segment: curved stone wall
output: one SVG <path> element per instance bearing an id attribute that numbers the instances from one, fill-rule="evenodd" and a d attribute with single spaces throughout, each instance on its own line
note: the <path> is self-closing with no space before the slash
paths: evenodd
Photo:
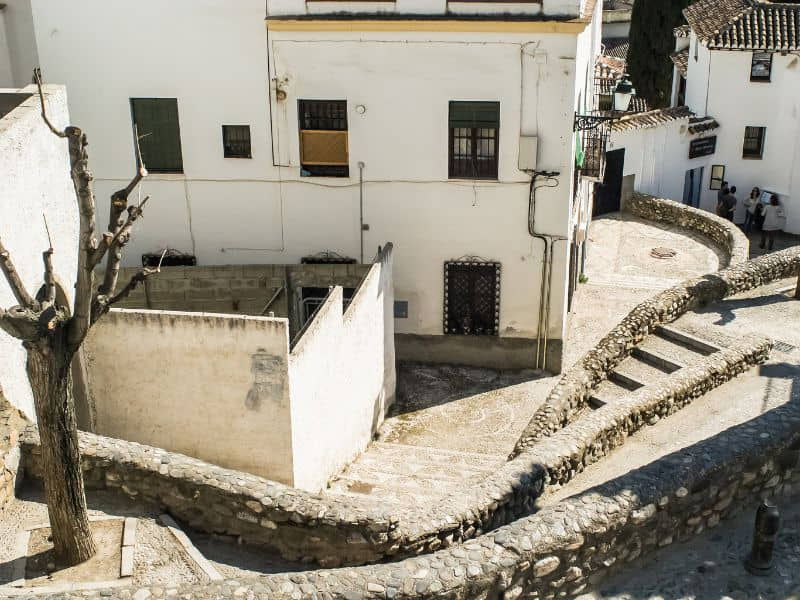
<path id="1" fill-rule="evenodd" d="M 707 237 L 726 251 L 729 258 L 728 265 L 734 265 L 749 259 L 749 241 L 746 235 L 733 223 L 710 212 L 688 206 L 681 203 L 635 192 L 630 197 L 623 201 L 622 210 L 648 220 L 670 224 Z"/>
<path id="2" fill-rule="evenodd" d="M 566 426 L 579 411 L 585 407 L 591 390 L 608 376 L 609 372 L 632 353 L 633 348 L 660 325 L 672 322 L 693 308 L 723 299 L 729 296 L 758 287 L 774 280 L 795 275 L 800 264 L 800 246 L 798 246 L 731 266 L 721 271 L 692 279 L 659 293 L 638 305 L 604 338 L 563 376 L 549 394 L 545 402 L 536 412 L 521 436 L 511 456 L 517 456 L 540 440 Z"/>
<path id="3" fill-rule="evenodd" d="M 524 596 L 547 599 L 578 594 L 617 567 L 656 549 L 691 537 L 767 497 L 793 496 L 800 492 L 800 405 L 794 402 L 772 410 L 759 417 L 593 489 L 458 546 L 398 562 L 354 568 L 271 575 L 192 586 L 161 586 L 157 588 L 96 590 L 58 594 L 59 598 L 111 597 L 116 598 L 143 598 L 189 594 L 193 598 L 246 597 L 293 598 L 297 597 L 427 599 L 437 598 L 512 599 Z"/>

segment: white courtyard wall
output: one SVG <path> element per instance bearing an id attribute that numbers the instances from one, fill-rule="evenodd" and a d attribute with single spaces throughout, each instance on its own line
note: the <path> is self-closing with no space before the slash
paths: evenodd
<path id="1" fill-rule="evenodd" d="M 39 65 L 34 23 L 31 8 L 31 0 L 4 0 L 5 8 L 0 11 L 0 88 L 7 87 L 23 87 L 32 81 L 33 69 Z M 7 66 L 3 68 L 4 61 Z M 57 80 L 47 79 L 53 82 Z"/>
<path id="2" fill-rule="evenodd" d="M 224 467 L 248 472 L 291 485 L 293 480 L 288 368 L 288 321 L 283 319 L 199 313 L 114 309 L 93 327 L 84 345 L 89 381 L 90 402 L 96 433 L 163 448 L 205 460 Z"/>
<path id="3" fill-rule="evenodd" d="M 58 284 L 72 305 L 77 262 L 78 224 L 77 202 L 71 180 L 67 142 L 54 136 L 41 119 L 38 96 L 31 97 L 0 120 L 0 236 L 29 292 L 34 295 L 43 283 L 42 252 L 49 246 L 43 215 L 47 218 L 54 250 L 53 262 Z M 6 398 L 30 418 L 35 419 L 33 399 L 25 367 L 27 354 L 19 341 L 0 331 L 0 385 Z M 57 127 L 65 127 L 69 121 L 66 92 L 61 86 L 45 86 L 48 115 Z M 4 277 L 0 277 L 0 307 L 6 308 L 18 304 Z M 35 88 L 31 85 L 25 91 L 34 94 Z"/>
<path id="4" fill-rule="evenodd" d="M 335 287 L 291 352 L 289 365 L 294 476 L 295 487 L 314 491 L 324 488 L 329 478 L 339 471 L 365 449 L 382 423 L 386 408 L 393 402 L 395 385 L 393 332 L 390 324 L 392 291 L 391 278 L 391 256 L 372 266 L 343 315 L 342 287 Z"/>
<path id="5" fill-rule="evenodd" d="M 528 175 L 518 169 L 519 132 L 539 136 L 539 168 L 561 171 L 560 185 L 537 193 L 537 231 L 561 237 L 569 237 L 574 139 L 571 135 L 576 85 L 576 36 L 572 34 L 269 32 L 264 27 L 264 0 L 242 0 L 233 4 L 210 0 L 141 1 L 133 12 L 102 0 L 86 0 L 77 6 L 52 0 L 33 0 L 40 57 L 50 80 L 64 81 L 73 90 L 74 121 L 87 129 L 94 150 L 96 187 L 102 206 L 134 169 L 129 97 L 178 97 L 185 175 L 151 175 L 143 190 L 153 196 L 146 218 L 130 245 L 125 261 L 133 265 L 141 254 L 168 246 L 196 254 L 199 264 L 292 263 L 305 255 L 327 249 L 358 258 L 360 243 L 358 161 L 364 161 L 365 261 L 386 238 L 395 241 L 395 296 L 409 302 L 409 317 L 395 322 L 398 333 L 442 334 L 442 262 L 471 254 L 503 263 L 500 335 L 532 339 L 537 333 L 542 249 L 527 233 Z M 497 182 L 447 181 L 447 122 L 448 100 L 501 100 L 500 173 Z M 350 177 L 345 179 L 300 178 L 298 163 L 297 100 L 301 98 L 346 98 L 350 112 Z M 557 244 L 548 337 L 562 337 L 567 244 Z M 222 158 L 221 124 L 251 125 L 253 160 Z M 288 79 L 288 99 L 278 105 L 267 89 L 268 75 Z M 92 36 L 85 36 L 85 21 L 97 23 Z M 566 10 L 573 2 L 545 3 Z M 180 69 L 165 68 L 165 56 Z M 367 108 L 362 116 L 354 111 L 358 104 Z M 267 44 L 274 64 L 267 66 Z"/>
<path id="6" fill-rule="evenodd" d="M 377 13 L 419 15 L 470 14 L 515 14 L 559 16 L 572 15 L 578 16 L 586 5 L 587 0 L 544 0 L 540 3 L 527 3 L 521 4 L 512 0 L 508 2 L 497 2 L 493 1 L 477 2 L 470 0 L 464 2 L 440 0 L 397 0 L 393 2 L 343 2 L 339 1 L 307 3 L 303 0 L 267 0 L 267 13 L 271 16 L 295 16 L 311 14 L 329 14 L 333 12 L 357 14 L 373 14 Z"/>

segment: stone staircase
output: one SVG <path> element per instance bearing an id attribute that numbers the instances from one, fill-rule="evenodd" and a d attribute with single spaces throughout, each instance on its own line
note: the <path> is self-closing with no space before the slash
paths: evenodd
<path id="1" fill-rule="evenodd" d="M 669 326 L 661 326 L 634 349 L 632 355 L 620 363 L 609 375 L 608 379 L 600 383 L 595 389 L 589 400 L 589 404 L 593 409 L 598 409 L 664 377 L 723 349 L 710 341 Z"/>
<path id="2" fill-rule="evenodd" d="M 373 442 L 363 454 L 346 468 L 331 484 L 327 493 L 355 497 L 362 501 L 367 497 L 385 503 L 412 506 L 435 502 L 446 496 L 460 493 L 464 486 L 483 479 L 490 473 L 505 462 L 505 456 L 463 452 L 420 446 L 380 442 Z"/>

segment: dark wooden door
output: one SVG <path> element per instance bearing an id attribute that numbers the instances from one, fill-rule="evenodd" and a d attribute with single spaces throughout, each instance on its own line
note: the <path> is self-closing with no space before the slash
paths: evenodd
<path id="1" fill-rule="evenodd" d="M 621 203 L 622 184 L 625 155 L 625 150 L 621 149 L 607 152 L 606 157 L 606 168 L 603 182 L 596 185 L 593 212 L 593 216 L 597 216 L 620 211 Z"/>

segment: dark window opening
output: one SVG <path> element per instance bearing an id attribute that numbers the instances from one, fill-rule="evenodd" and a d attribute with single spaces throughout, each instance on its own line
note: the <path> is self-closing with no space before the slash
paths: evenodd
<path id="1" fill-rule="evenodd" d="M 324 287 L 303 287 L 301 294 L 301 306 L 302 320 L 304 325 L 311 319 L 320 306 L 324 303 L 332 288 Z M 355 288 L 343 288 L 343 310 L 347 309 L 355 293 Z"/>
<path id="2" fill-rule="evenodd" d="M 500 281 L 501 267 L 499 263 L 465 262 L 445 262 L 444 313 L 444 333 L 460 335 L 499 335 Z"/>
<path id="3" fill-rule="evenodd" d="M 298 106 L 298 116 L 300 131 L 300 150 L 301 176 L 349 177 L 347 102 L 343 100 L 300 100 Z"/>
<path id="4" fill-rule="evenodd" d="M 766 127 L 757 127 L 748 126 L 745 129 L 742 158 L 760 159 L 763 158 L 765 134 Z"/>
<path id="5" fill-rule="evenodd" d="M 497 179 L 498 173 L 499 120 L 500 104 L 496 102 L 461 102 L 451 101 L 449 105 L 449 178 L 486 179 Z"/>
<path id="6" fill-rule="evenodd" d="M 764 53 L 754 52 L 752 58 L 750 80 L 754 82 L 768 82 L 771 80 L 772 60 L 772 53 Z"/>
<path id="7" fill-rule="evenodd" d="M 155 173 L 183 173 L 182 155 L 177 98 L 131 98 L 132 119 L 138 133 L 142 158 L 148 171 Z"/>
<path id="8" fill-rule="evenodd" d="M 726 166 L 722 165 L 712 165 L 711 169 L 710 184 L 710 190 L 721 190 L 723 186 L 724 182 Z"/>
<path id="9" fill-rule="evenodd" d="M 224 158 L 252 158 L 251 151 L 251 142 L 250 129 L 249 125 L 222 125 Z"/>

